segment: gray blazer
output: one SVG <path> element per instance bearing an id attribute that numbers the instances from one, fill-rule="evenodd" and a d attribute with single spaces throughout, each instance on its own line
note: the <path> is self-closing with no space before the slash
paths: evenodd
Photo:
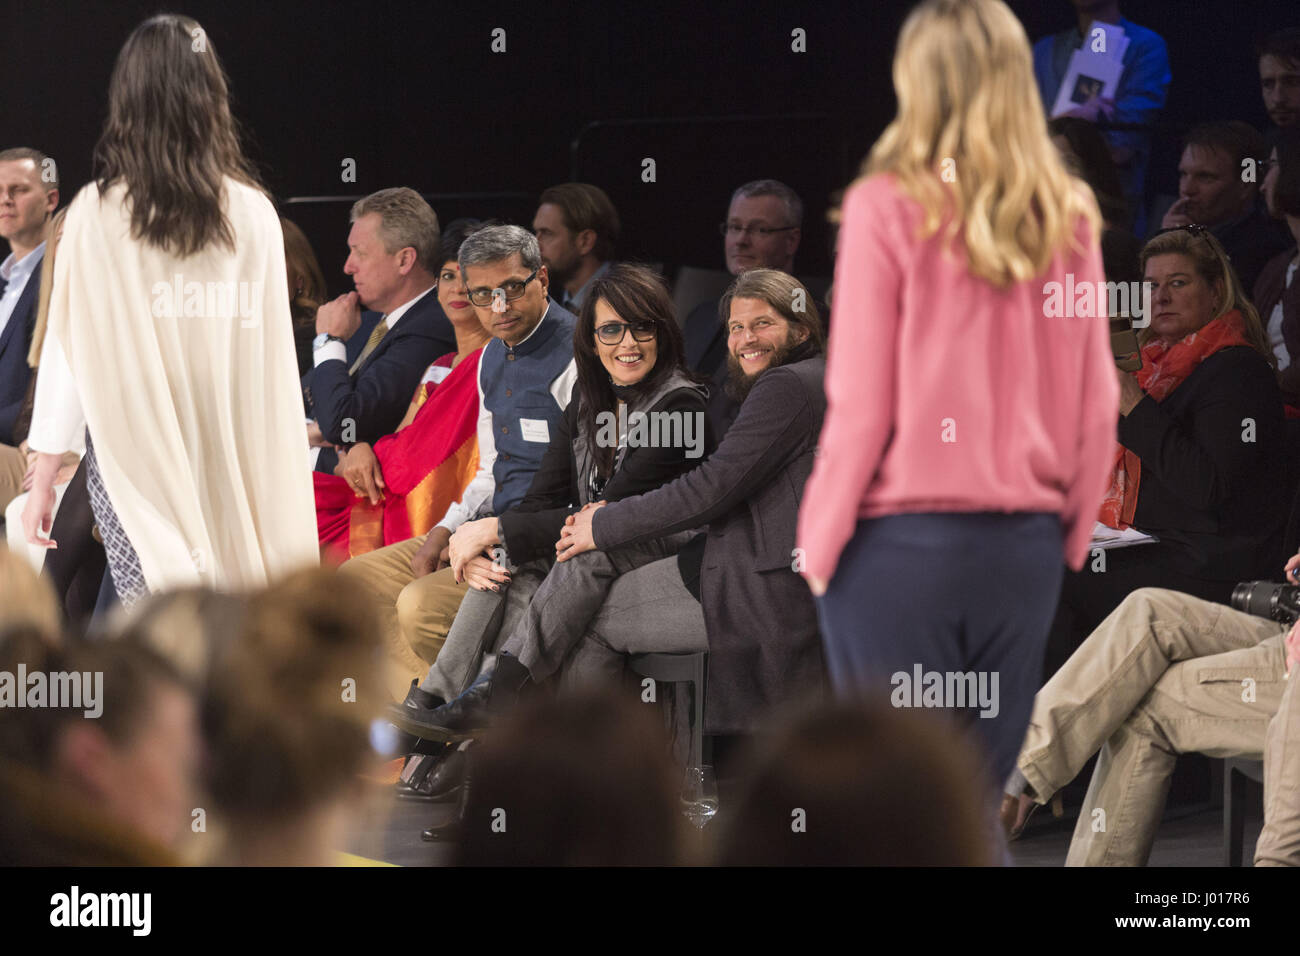
<path id="1" fill-rule="evenodd" d="M 593 536 L 598 548 L 608 550 L 708 525 L 700 586 L 710 651 L 706 705 L 706 730 L 711 733 L 749 732 L 783 702 L 822 692 L 824 668 L 814 602 L 805 581 L 793 570 L 797 517 L 803 489 L 811 470 L 826 405 L 823 388 L 826 361 L 820 355 L 764 372 L 740 408 L 739 414 L 716 451 L 702 465 L 657 490 L 605 506 L 593 515 Z"/>

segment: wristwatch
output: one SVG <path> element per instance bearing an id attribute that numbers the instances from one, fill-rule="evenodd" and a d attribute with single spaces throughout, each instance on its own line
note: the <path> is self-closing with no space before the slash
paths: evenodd
<path id="1" fill-rule="evenodd" d="M 313 351 L 319 350 L 328 342 L 332 341 L 337 342 L 344 342 L 343 339 L 328 333 L 320 333 L 313 339 Z"/>

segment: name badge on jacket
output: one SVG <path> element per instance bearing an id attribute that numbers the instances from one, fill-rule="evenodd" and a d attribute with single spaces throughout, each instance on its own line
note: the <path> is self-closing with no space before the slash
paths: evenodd
<path id="1" fill-rule="evenodd" d="M 544 419 L 534 419 L 520 418 L 521 434 L 524 440 L 530 442 L 549 443 L 549 435 L 548 422 Z"/>

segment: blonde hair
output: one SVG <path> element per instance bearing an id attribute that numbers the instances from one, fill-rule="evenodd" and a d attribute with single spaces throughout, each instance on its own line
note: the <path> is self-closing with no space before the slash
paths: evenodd
<path id="1" fill-rule="evenodd" d="M 949 212 L 953 214 L 943 235 L 948 242 L 961 235 L 970 272 L 1000 288 L 1041 275 L 1062 246 L 1082 251 L 1075 231 L 1081 217 L 1088 223 L 1094 242 L 1100 237 L 1101 216 L 1089 189 L 1069 172 L 1049 137 L 1032 68 L 1030 48 L 1021 24 L 1001 0 L 926 0 L 909 15 L 901 31 L 892 69 L 899 111 L 875 144 L 864 165 L 862 175 L 893 173 L 900 188 L 924 209 L 921 239 L 934 235 Z"/>
<path id="2" fill-rule="evenodd" d="M 49 307 L 52 291 L 54 272 L 54 259 L 62 235 L 65 216 L 68 208 L 66 206 L 55 213 L 48 228 L 45 252 L 42 265 L 42 272 L 38 289 L 37 314 L 27 360 L 29 367 L 34 368 L 38 367 L 48 322 Z"/>
<path id="3" fill-rule="evenodd" d="M 1198 275 L 1212 286 L 1217 282 L 1222 284 L 1222 297 L 1217 306 L 1214 318 L 1220 318 L 1234 310 L 1242 315 L 1244 333 L 1251 346 L 1276 368 L 1276 357 L 1270 345 L 1259 314 L 1247 296 L 1225 250 L 1216 238 L 1203 226 L 1173 229 L 1156 235 L 1143 248 L 1141 254 L 1141 268 L 1144 276 L 1148 261 L 1155 256 L 1173 254 L 1183 255 L 1191 260 Z M 1154 330 L 1149 326 L 1142 333 L 1140 340 L 1144 345 L 1154 337 Z"/>
<path id="4" fill-rule="evenodd" d="M 59 605 L 49 583 L 41 577 L 23 555 L 0 546 L 0 631 L 23 628 L 34 628 L 52 643 L 58 643 L 61 637 L 61 626 Z"/>

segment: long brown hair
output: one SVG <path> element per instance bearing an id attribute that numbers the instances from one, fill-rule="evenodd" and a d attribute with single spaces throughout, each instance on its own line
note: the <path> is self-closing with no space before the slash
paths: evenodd
<path id="1" fill-rule="evenodd" d="M 101 196 L 118 181 L 125 185 L 130 207 L 132 236 L 185 258 L 216 242 L 233 249 L 235 236 L 222 207 L 224 176 L 261 188 L 258 177 L 242 152 L 237 125 L 231 113 L 226 76 L 209 37 L 197 22 L 182 15 L 162 14 L 146 20 L 133 31 L 119 53 L 110 81 L 108 118 L 94 152 L 95 179 Z"/>
<path id="2" fill-rule="evenodd" d="M 280 217 L 291 299 L 291 309 L 296 325 L 314 325 L 316 312 L 327 296 L 327 288 L 320 265 L 308 238 L 293 221 Z M 295 290 L 294 283 L 298 276 L 302 276 L 303 286 Z"/>

